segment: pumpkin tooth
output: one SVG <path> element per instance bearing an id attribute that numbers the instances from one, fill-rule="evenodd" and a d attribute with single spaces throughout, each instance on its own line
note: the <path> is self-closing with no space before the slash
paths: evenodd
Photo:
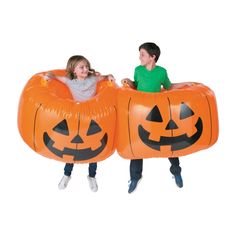
<path id="1" fill-rule="evenodd" d="M 156 136 L 155 134 L 155 137 L 152 137 L 152 135 L 150 135 L 150 140 L 157 141 L 155 142 L 160 142 L 160 137 L 161 139 L 160 135 Z"/>
<path id="2" fill-rule="evenodd" d="M 192 127 L 192 129 L 186 131 L 187 138 L 188 137 L 192 137 L 197 131 L 196 127 Z"/>
<path id="3" fill-rule="evenodd" d="M 90 147 L 91 151 L 93 151 L 100 147 L 101 146 L 101 142 L 94 144 Z"/>
<path id="4" fill-rule="evenodd" d="M 161 137 L 158 133 L 159 132 L 148 132 L 145 128 L 146 132 L 146 135 L 148 139 L 156 142 L 159 142 Z"/>

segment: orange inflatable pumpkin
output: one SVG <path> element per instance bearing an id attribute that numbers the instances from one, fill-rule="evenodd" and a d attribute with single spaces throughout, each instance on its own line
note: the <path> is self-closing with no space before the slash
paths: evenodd
<path id="1" fill-rule="evenodd" d="M 117 87 L 115 83 L 105 80 L 98 83 L 97 95 L 88 101 L 79 103 L 74 101 L 67 87 L 62 83 L 56 80 L 45 81 L 39 74 L 35 74 L 27 83 L 22 93 L 20 100 L 18 114 L 18 127 L 23 140 L 35 151 L 43 156 L 55 159 L 59 161 L 70 163 L 82 163 L 97 162 L 105 159 L 111 155 L 115 149 L 115 144 L 114 140 L 115 136 L 116 118 L 116 95 Z M 54 70 L 53 73 L 60 76 L 65 75 L 65 70 Z"/>
<path id="2" fill-rule="evenodd" d="M 217 141 L 218 135 L 218 120 L 216 100 L 212 90 L 202 84 L 201 83 L 188 83 L 175 84 L 171 90 L 164 90 L 159 93 L 147 93 L 138 91 L 124 87 L 119 89 L 118 96 L 118 123 L 117 128 L 118 132 L 117 143 L 117 151 L 123 157 L 129 159 L 134 159 L 154 157 L 174 157 L 183 156 L 209 147 Z"/>

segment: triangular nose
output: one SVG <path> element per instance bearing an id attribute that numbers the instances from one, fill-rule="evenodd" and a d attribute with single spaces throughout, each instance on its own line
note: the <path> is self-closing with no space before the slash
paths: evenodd
<path id="1" fill-rule="evenodd" d="M 166 130 L 171 130 L 179 128 L 178 127 L 175 122 L 171 119 L 168 123 L 166 127 Z"/>
<path id="2" fill-rule="evenodd" d="M 83 143 L 83 141 L 81 137 L 77 134 L 72 140 L 71 143 Z"/>

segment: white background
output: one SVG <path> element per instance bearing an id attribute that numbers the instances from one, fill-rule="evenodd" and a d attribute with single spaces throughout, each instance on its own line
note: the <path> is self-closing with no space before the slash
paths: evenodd
<path id="1" fill-rule="evenodd" d="M 0 93 L 1 111 L 0 122 L 1 126 L 0 185 L 0 235 L 35 235 L 64 235 L 115 235 L 182 235 L 186 236 L 213 235 L 236 235 L 235 223 L 236 199 L 235 188 L 236 184 L 235 169 L 235 119 L 234 115 L 235 105 L 235 65 L 236 45 L 235 26 L 236 18 L 233 0 L 160 1 L 156 0 L 117 1 L 65 0 L 20 0 L 3 0 L 0 4 L 0 45 L 1 79 Z M 145 41 L 157 42 L 163 52 L 158 63 L 166 68 L 172 82 L 193 81 L 204 83 L 214 90 L 218 104 L 220 132 L 218 141 L 212 148 L 181 158 L 182 173 L 185 185 L 181 190 L 176 187 L 169 171 L 169 162 L 165 159 L 145 159 L 144 164 L 143 179 L 136 192 L 131 195 L 127 193 L 127 182 L 129 178 L 129 161 L 122 159 L 116 154 L 99 164 L 97 178 L 100 190 L 93 194 L 89 189 L 87 181 L 87 165 L 77 165 L 74 170 L 71 182 L 66 190 L 59 192 L 57 185 L 63 173 L 64 164 L 40 156 L 32 151 L 22 140 L 17 129 L 17 111 L 20 94 L 24 86 L 32 75 L 41 71 L 64 68 L 69 57 L 75 54 L 81 54 L 87 57 L 94 68 L 104 74 L 111 73 L 116 77 L 118 85 L 123 77 L 132 77 L 134 68 L 139 64 L 138 46 Z"/>

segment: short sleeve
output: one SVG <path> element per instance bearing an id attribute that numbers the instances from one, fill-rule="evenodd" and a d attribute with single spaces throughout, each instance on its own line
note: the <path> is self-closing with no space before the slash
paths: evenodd
<path id="1" fill-rule="evenodd" d="M 165 89 L 169 89 L 171 87 L 171 83 L 168 77 L 167 71 L 165 71 L 164 76 L 163 86 Z"/>
<path id="2" fill-rule="evenodd" d="M 134 83 L 137 88 L 138 83 L 137 70 L 137 68 L 135 68 L 134 75 Z"/>
<path id="3" fill-rule="evenodd" d="M 98 83 L 100 80 L 100 78 L 95 76 L 91 76 L 87 78 L 89 79 L 87 80 L 89 83 L 90 84 Z"/>

